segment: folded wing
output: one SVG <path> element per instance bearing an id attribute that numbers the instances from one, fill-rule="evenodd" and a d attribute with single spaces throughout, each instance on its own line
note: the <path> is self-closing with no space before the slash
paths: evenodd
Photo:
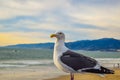
<path id="1" fill-rule="evenodd" d="M 89 57 L 85 56 L 81 54 L 79 54 L 75 52 L 69 50 L 65 52 L 64 52 L 62 56 L 60 58 L 62 62 L 66 65 L 70 67 L 76 71 L 80 69 L 94 68 L 97 64 L 97 61 L 96 60 Z"/>

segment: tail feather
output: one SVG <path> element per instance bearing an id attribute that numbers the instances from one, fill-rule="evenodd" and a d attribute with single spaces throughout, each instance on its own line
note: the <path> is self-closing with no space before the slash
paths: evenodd
<path id="1" fill-rule="evenodd" d="M 93 69 L 81 70 L 84 72 L 96 73 L 103 74 L 114 74 L 114 71 L 101 66 L 100 69 Z"/>
<path id="2" fill-rule="evenodd" d="M 101 66 L 101 72 L 105 74 L 114 74 L 114 71 Z"/>

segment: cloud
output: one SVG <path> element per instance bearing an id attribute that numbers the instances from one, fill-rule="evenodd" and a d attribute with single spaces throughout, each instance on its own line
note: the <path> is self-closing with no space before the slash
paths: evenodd
<path id="1" fill-rule="evenodd" d="M 113 37 L 113 38 L 116 38 L 119 39 L 120 37 L 119 37 L 119 32 L 116 32 L 116 31 L 109 31 L 109 30 L 99 30 L 99 29 L 77 29 L 76 31 L 78 32 L 82 32 L 84 36 L 82 36 L 83 39 L 99 39 L 99 38 L 110 38 Z M 88 35 L 88 34 L 90 34 Z M 85 37 L 84 37 L 85 36 Z"/>
<path id="2" fill-rule="evenodd" d="M 62 31 L 66 33 L 67 37 L 67 41 L 74 41 L 84 39 L 93 39 L 105 37 L 112 37 L 120 39 L 119 34 L 120 26 L 119 28 L 120 22 L 120 15 L 119 17 L 120 11 L 120 0 L 8 0 L 0 0 L 0 31 L 1 45 L 13 44 L 22 43 L 22 41 L 24 41 L 23 43 L 42 42 L 49 42 L 52 40 L 48 38 L 49 37 L 47 36 L 56 31 Z M 9 36 L 14 38 L 9 39 L 8 37 Z M 6 40 L 10 40 L 8 42 L 8 44 Z M 16 40 L 16 41 L 13 40 L 17 39 Z"/>
<path id="3" fill-rule="evenodd" d="M 72 6 L 71 4 L 71 8 L 67 9 L 67 11 L 65 13 L 70 16 L 73 21 L 75 22 L 93 25 L 98 26 L 104 27 L 108 27 L 112 25 L 116 27 L 119 26 L 120 22 L 119 18 L 120 19 L 119 13 L 120 15 L 120 11 L 119 8 L 120 10 L 120 5 L 118 3 L 113 5 L 109 4 L 111 5 L 106 4 L 108 5 L 105 4 L 99 5 L 99 3 L 96 3 L 98 4 L 96 7 L 96 4 L 92 4 L 93 5 L 86 3 L 88 4 L 76 3 L 80 5 L 76 5 Z"/>
<path id="4" fill-rule="evenodd" d="M 49 35 L 45 33 L 41 32 L 24 32 L 26 33 L 22 32 L 1 32 L 0 35 L 0 43 L 1 47 L 3 45 L 18 44 L 31 43 L 36 43 L 45 42 L 49 42 L 50 40 Z"/>
<path id="5" fill-rule="evenodd" d="M 0 2 L 1 8 L 1 14 L 0 12 L 1 17 L 0 15 L 1 19 L 14 18 L 12 17 L 23 16 L 34 16 L 40 13 L 38 12 L 43 10 L 43 6 L 45 6 L 41 3 L 42 4 L 35 2 L 37 1 L 29 0 L 31 1 L 25 0 L 23 3 L 22 0 L 13 0 L 5 1 L 7 0 L 2 0 L 0 1 L 1 3 Z"/>
<path id="6" fill-rule="evenodd" d="M 5 0 L 1 0 L 0 3 L 1 8 L 0 6 L 1 11 L 0 12 L 1 12 L 0 15 L 0 19 L 6 19 L 15 17 L 20 16 L 38 16 L 47 12 L 49 13 L 50 12 L 53 10 L 58 8 L 62 6 L 61 5 L 65 2 L 66 4 L 66 0 L 61 0 L 63 1 L 59 0 L 58 1 L 54 0 L 50 0 L 52 1 L 46 0 L 23 0 L 25 1 L 21 0 L 11 0 L 7 1 Z"/>

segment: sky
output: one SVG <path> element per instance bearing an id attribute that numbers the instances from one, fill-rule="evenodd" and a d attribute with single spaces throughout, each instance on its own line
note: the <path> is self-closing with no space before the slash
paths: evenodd
<path id="1" fill-rule="evenodd" d="M 50 42 L 54 42 L 54 39 L 49 38 L 50 34 L 60 31 L 64 32 L 66 36 L 66 40 L 67 42 L 71 41 L 84 40 L 88 39 L 93 40 L 91 39 L 108 38 L 113 38 L 120 39 L 120 0 L 0 0 L 0 46 L 12 45 L 16 44 L 20 44 L 39 43 Z"/>

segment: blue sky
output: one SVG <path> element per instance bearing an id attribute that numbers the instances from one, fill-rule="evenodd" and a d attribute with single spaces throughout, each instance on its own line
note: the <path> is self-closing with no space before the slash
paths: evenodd
<path id="1" fill-rule="evenodd" d="M 88 39 L 97 39 L 107 37 L 120 39 L 120 0 L 0 0 L 0 44 L 1 46 L 14 44 L 29 43 L 38 43 L 49 42 L 53 42 L 54 40 L 49 38 L 49 35 L 57 31 L 63 31 L 66 35 L 66 41 L 72 41 Z"/>

